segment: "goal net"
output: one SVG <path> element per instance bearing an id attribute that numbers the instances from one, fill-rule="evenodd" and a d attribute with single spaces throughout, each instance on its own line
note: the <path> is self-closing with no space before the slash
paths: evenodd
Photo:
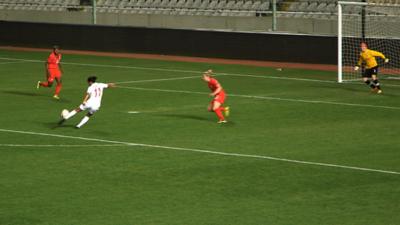
<path id="1" fill-rule="evenodd" d="M 400 79 L 400 62 L 399 58 L 400 50 L 400 0 L 379 0 L 379 2 L 389 2 L 392 4 L 384 3 L 356 2 L 338 1 L 338 82 L 352 81 L 360 79 L 364 70 L 363 66 L 359 71 L 354 71 L 354 67 L 358 62 L 360 51 L 360 43 L 363 41 L 368 44 L 368 48 L 383 53 L 390 61 L 386 65 L 381 58 L 376 58 L 379 65 L 379 75 L 380 79 L 384 78 Z"/>

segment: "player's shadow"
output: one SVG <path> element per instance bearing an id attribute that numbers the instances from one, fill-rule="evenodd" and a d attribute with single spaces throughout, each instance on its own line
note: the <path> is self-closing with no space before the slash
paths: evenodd
<path id="1" fill-rule="evenodd" d="M 347 91 L 350 92 L 356 92 L 360 91 L 360 85 L 352 84 L 339 84 L 335 85 L 328 85 L 321 87 L 321 85 L 313 85 L 311 86 L 317 88 L 315 89 L 322 88 L 328 90 L 334 90 L 336 91 L 340 89 L 341 90 Z"/>
<path id="2" fill-rule="evenodd" d="M 207 121 L 211 122 L 211 120 L 207 118 L 199 116 L 184 114 L 159 114 L 156 116 L 166 117 L 170 117 L 182 119 L 187 119 L 203 121 Z"/>
<path id="3" fill-rule="evenodd" d="M 71 124 L 64 124 L 60 125 L 56 122 L 45 122 L 47 123 L 43 123 L 45 127 L 49 128 L 53 130 L 54 129 L 62 129 L 69 128 L 67 129 L 75 128 L 75 126 Z"/>
<path id="4" fill-rule="evenodd" d="M 17 95 L 22 96 L 39 97 L 48 98 L 50 99 L 51 97 L 48 95 L 41 94 L 32 92 L 16 91 L 12 90 L 3 90 L 0 92 L 7 94 Z M 54 98 L 54 101 L 68 103 L 72 102 L 71 101 L 64 98 L 60 98 L 62 99 L 56 100 Z"/>
<path id="5" fill-rule="evenodd" d="M 0 91 L 7 94 L 10 94 L 24 96 L 40 96 L 45 97 L 45 96 L 40 94 L 31 92 L 18 91 L 6 90 L 2 90 L 4 91 Z"/>

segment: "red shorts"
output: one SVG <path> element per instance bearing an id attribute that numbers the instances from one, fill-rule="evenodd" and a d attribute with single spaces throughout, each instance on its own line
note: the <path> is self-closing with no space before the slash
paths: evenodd
<path id="1" fill-rule="evenodd" d="M 48 82 L 53 82 L 55 78 L 56 78 L 60 79 L 61 77 L 61 71 L 58 69 L 48 69 L 49 76 L 48 78 Z"/>
<path id="2" fill-rule="evenodd" d="M 218 102 L 222 105 L 224 103 L 226 96 L 225 92 L 223 91 L 222 91 L 216 95 L 212 101 L 212 103 L 214 102 Z"/>

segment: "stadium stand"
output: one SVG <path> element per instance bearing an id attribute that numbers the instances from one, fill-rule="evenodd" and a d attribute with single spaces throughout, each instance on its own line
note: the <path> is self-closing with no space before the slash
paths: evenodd
<path id="1" fill-rule="evenodd" d="M 217 16 L 232 16 L 249 17 L 270 15 L 272 12 L 272 0 L 97 0 L 97 13 L 148 14 L 178 15 Z M 312 18 L 331 19 L 337 14 L 337 0 L 277 0 L 277 13 L 278 17 Z M 13 10 L 59 11 L 83 11 L 88 12 L 92 10 L 91 6 L 80 4 L 80 0 L 0 0 L 0 9 Z M 367 1 L 381 4 L 400 4 L 400 0 L 369 0 Z M 360 6 L 346 7 L 344 13 L 351 14 L 360 13 Z M 390 7 L 384 11 L 374 12 L 378 14 L 385 14 L 390 13 Z M 356 2 L 362 0 L 352 0 Z"/>

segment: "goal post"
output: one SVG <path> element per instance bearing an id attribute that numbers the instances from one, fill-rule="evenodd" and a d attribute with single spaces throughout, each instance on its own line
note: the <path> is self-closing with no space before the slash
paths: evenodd
<path id="1" fill-rule="evenodd" d="M 338 1 L 338 83 L 349 81 L 360 80 L 363 69 L 354 72 L 354 66 L 358 63 L 361 42 L 366 42 L 369 49 L 375 50 L 383 53 L 386 57 L 390 59 L 390 63 L 384 64 L 382 59 L 378 59 L 380 77 L 392 78 L 391 77 L 400 79 L 400 62 L 399 58 L 400 52 L 400 1 L 396 4 L 383 4 L 364 2 Z"/>

